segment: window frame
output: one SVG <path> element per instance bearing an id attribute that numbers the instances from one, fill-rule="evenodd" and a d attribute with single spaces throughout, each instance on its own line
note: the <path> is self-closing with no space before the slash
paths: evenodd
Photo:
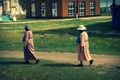
<path id="1" fill-rule="evenodd" d="M 57 8 L 57 4 L 58 6 L 57 2 L 53 2 L 51 3 L 51 7 L 52 15 L 51 13 L 52 17 L 57 17 L 58 15 Z"/>
<path id="2" fill-rule="evenodd" d="M 46 17 L 46 3 L 44 2 L 42 2 L 40 6 L 41 7 L 40 11 L 41 9 L 41 13 L 40 13 L 42 17 Z"/>
<path id="3" fill-rule="evenodd" d="M 71 1 L 69 2 L 68 3 L 68 16 L 70 17 L 74 17 L 75 15 L 75 2 Z"/>
<path id="4" fill-rule="evenodd" d="M 89 7 L 90 12 L 89 10 L 90 15 L 94 15 L 95 13 L 95 1 L 91 1 L 89 4 L 90 8 Z"/>
<path id="5" fill-rule="evenodd" d="M 31 16 L 34 17 L 36 16 L 35 11 L 35 3 L 31 3 Z"/>
<path id="6" fill-rule="evenodd" d="M 80 16 L 85 16 L 86 12 L 86 7 L 85 9 L 86 3 L 84 2 L 80 2 L 79 5 L 79 12 Z"/>

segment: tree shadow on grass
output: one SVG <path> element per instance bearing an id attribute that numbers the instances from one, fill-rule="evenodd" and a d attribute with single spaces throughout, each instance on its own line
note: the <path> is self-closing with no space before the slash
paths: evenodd
<path id="1" fill-rule="evenodd" d="M 110 36 L 114 37 L 112 36 L 117 37 L 119 37 L 119 35 L 112 34 L 106 35 L 105 34 L 110 31 L 116 32 L 120 32 L 120 31 L 118 31 L 113 28 L 112 29 L 111 21 L 109 22 L 102 22 L 88 25 L 86 25 L 88 33 L 89 36 L 92 37 L 112 37 Z M 79 33 L 79 31 L 77 31 L 77 27 L 74 26 L 70 28 L 62 28 L 56 29 L 44 30 L 40 31 L 42 30 L 38 31 L 35 31 L 32 33 L 37 34 L 42 34 L 40 35 L 49 34 L 56 34 L 61 35 L 68 34 L 73 36 L 77 36 Z"/>
<path id="2" fill-rule="evenodd" d="M 53 29 L 42 31 L 35 31 L 32 33 L 36 34 L 40 34 L 44 35 L 45 34 L 59 34 L 57 35 L 67 34 L 76 36 L 78 32 L 77 31 L 75 27 L 71 27 L 73 28 L 63 28 L 57 29 Z"/>
<path id="3" fill-rule="evenodd" d="M 56 67 L 80 67 L 78 65 L 65 63 L 56 63 L 54 64 L 44 64 L 43 66 Z"/>

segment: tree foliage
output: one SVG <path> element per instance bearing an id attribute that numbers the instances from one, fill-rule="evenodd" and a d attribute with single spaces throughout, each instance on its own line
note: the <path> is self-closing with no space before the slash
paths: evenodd
<path id="1" fill-rule="evenodd" d="M 23 11 L 25 11 L 26 7 L 26 0 L 18 0 L 18 2 L 22 8 Z"/>

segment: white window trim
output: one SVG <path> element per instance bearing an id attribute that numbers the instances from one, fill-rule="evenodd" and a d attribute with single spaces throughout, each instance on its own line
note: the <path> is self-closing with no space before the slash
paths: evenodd
<path id="1" fill-rule="evenodd" d="M 37 16 L 35 14 L 35 3 L 31 3 L 31 16 L 33 17 Z"/>
<path id="2" fill-rule="evenodd" d="M 46 16 L 46 6 L 45 2 L 42 2 L 41 5 L 41 16 L 44 17 Z"/>
<path id="3" fill-rule="evenodd" d="M 71 17 L 75 16 L 75 13 L 74 2 L 69 2 L 68 5 L 68 16 Z"/>
<path id="4" fill-rule="evenodd" d="M 52 17 L 57 17 L 57 2 L 52 2 L 51 7 L 52 5 Z"/>
<path id="5" fill-rule="evenodd" d="M 90 15 L 94 15 L 95 13 L 95 2 L 93 1 L 91 2 L 90 3 Z"/>
<path id="6" fill-rule="evenodd" d="M 80 5 L 79 10 L 80 12 L 79 11 L 80 15 L 80 16 L 84 16 L 85 14 L 85 2 L 80 2 L 79 6 Z M 81 5 L 84 5 L 84 7 L 81 7 Z"/>

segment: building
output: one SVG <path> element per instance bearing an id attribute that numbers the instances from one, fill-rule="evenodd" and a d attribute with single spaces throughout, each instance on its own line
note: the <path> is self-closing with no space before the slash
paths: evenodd
<path id="1" fill-rule="evenodd" d="M 23 12 L 21 7 L 18 2 L 18 0 L 0 0 L 0 16 L 3 15 L 12 15 L 21 14 Z"/>
<path id="2" fill-rule="evenodd" d="M 100 15 L 100 0 L 26 0 L 26 17 L 29 18 L 72 18 L 76 17 L 91 16 L 96 16 Z"/>

